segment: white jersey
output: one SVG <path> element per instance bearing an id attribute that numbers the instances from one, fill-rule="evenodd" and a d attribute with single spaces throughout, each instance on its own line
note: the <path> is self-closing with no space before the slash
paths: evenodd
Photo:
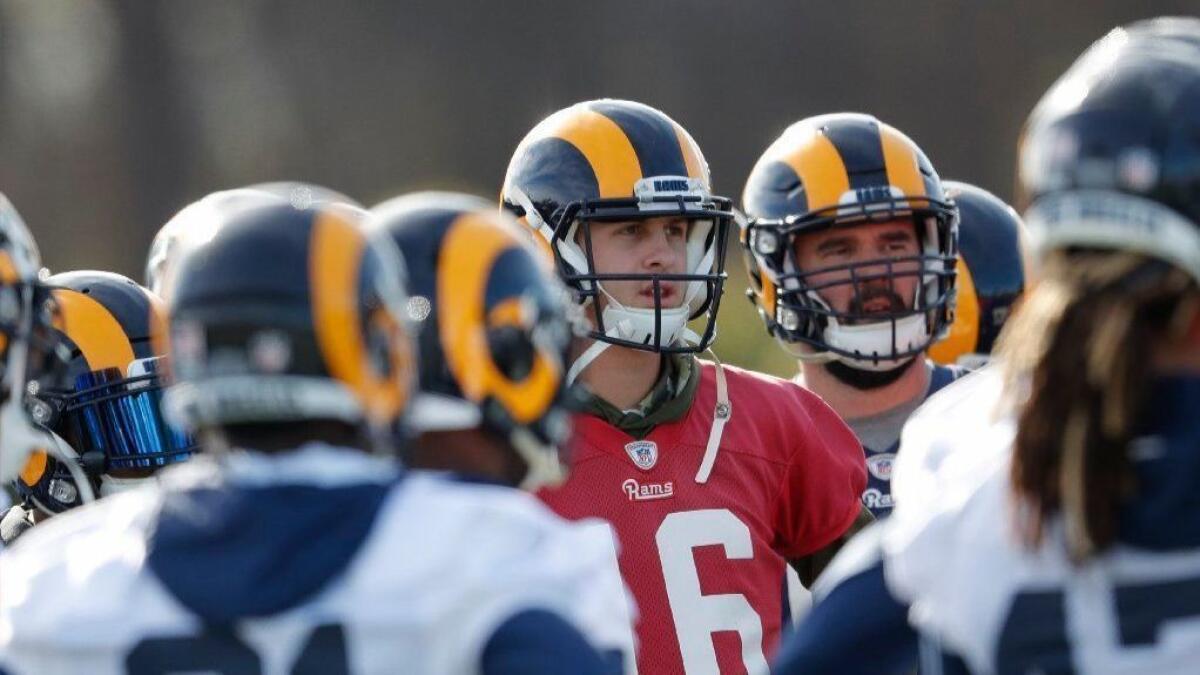
<path id="1" fill-rule="evenodd" d="M 1200 550 L 1146 551 L 1118 545 L 1085 566 L 1073 566 L 1066 556 L 1060 521 L 1052 524 L 1041 547 L 1030 552 L 1016 540 L 1011 517 L 1014 507 L 1009 478 L 1014 421 L 1001 410 L 1001 377 L 990 367 L 945 389 L 913 417 L 905 431 L 893 482 L 898 505 L 886 527 L 882 542 L 886 583 L 897 598 L 912 605 L 910 619 L 918 629 L 964 659 L 973 673 L 1068 673 L 1173 675 L 1200 672 Z"/>
<path id="2" fill-rule="evenodd" d="M 0 518 L 11 508 L 11 502 L 6 491 L 0 488 Z M 3 541 L 0 541 L 0 552 L 4 549 Z"/>
<path id="3" fill-rule="evenodd" d="M 14 675 L 88 672 L 97 675 L 139 672 L 138 661 L 162 663 L 164 655 L 179 672 L 330 673 L 478 673 L 482 649 L 501 622 L 524 610 L 543 608 L 567 620 L 599 650 L 621 650 L 630 664 L 634 647 L 629 642 L 632 608 L 614 562 L 606 528 L 573 525 L 557 517 L 529 495 L 508 488 L 457 481 L 444 476 L 411 472 L 386 489 L 366 538 L 332 579 L 304 602 L 268 617 L 233 620 L 228 628 L 206 626 L 150 567 L 151 542 L 169 493 L 182 482 L 199 486 L 216 480 L 305 482 L 334 485 L 387 475 L 390 465 L 358 453 L 318 446 L 274 458 L 246 453 L 229 457 L 220 471 L 207 459 L 165 474 L 164 484 L 110 497 L 37 527 L 0 557 L 0 663 Z M 212 569 L 211 574 L 257 576 L 264 586 L 290 572 L 287 559 L 268 569 Z M 192 516 L 202 528 L 208 512 L 197 510 Z"/>

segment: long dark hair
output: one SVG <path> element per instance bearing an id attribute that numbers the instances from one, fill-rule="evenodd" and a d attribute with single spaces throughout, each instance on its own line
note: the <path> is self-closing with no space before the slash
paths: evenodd
<path id="1" fill-rule="evenodd" d="M 1078 563 L 1105 549 L 1116 540 L 1119 506 L 1136 489 L 1127 451 L 1144 408 L 1152 376 L 1151 364 L 1155 346 L 1180 334 L 1198 309 L 1195 281 L 1176 266 L 1131 252 L 1062 251 L 1051 254 L 997 349 L 1007 369 L 1008 392 L 1017 402 L 1017 428 L 1010 476 L 1017 503 L 1017 532 L 1027 546 L 1038 546 L 1052 516 L 1062 513 L 1070 557 Z"/>

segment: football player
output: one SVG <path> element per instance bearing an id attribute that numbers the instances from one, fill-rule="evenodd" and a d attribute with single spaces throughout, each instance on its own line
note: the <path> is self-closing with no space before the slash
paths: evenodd
<path id="1" fill-rule="evenodd" d="M 163 344 L 152 344 L 151 332 L 166 319 L 160 298 L 123 276 L 106 272 L 82 271 L 57 274 L 45 280 L 57 309 L 56 324 L 51 337 L 69 351 L 62 386 L 40 386 L 26 398 L 33 419 L 52 434 L 56 455 L 70 459 L 62 462 L 42 450 L 33 454 L 16 481 L 17 493 L 25 500 L 0 517 L 0 541 L 7 544 L 40 520 L 82 504 L 88 495 L 105 495 L 136 486 L 164 466 L 186 459 L 194 449 L 192 439 L 165 424 L 159 404 L 162 393 Z M 84 486 L 75 479 L 82 471 Z"/>
<path id="2" fill-rule="evenodd" d="M 64 353 L 50 337 L 54 320 L 54 306 L 49 292 L 39 279 L 40 259 L 36 243 L 24 222 L 7 198 L 0 192 L 0 486 L 7 485 L 16 479 L 32 453 L 51 446 L 49 435 L 35 422 L 24 403 L 27 385 L 57 371 Z M 10 506 L 8 493 L 0 488 L 0 513 Z"/>
<path id="3" fill-rule="evenodd" d="M 927 641 L 921 665 L 931 672 L 1016 673 L 1154 673 L 1170 675 L 1194 672 L 1200 650 L 1200 522 L 1193 507 L 1200 488 L 1200 423 L 1200 174 L 1194 170 L 1200 150 L 1200 20 L 1156 19 L 1117 29 L 1091 47 L 1044 96 L 1027 123 L 1018 158 L 1021 189 L 1033 203 L 1025 214 L 1038 259 L 1037 281 L 1014 314 L 992 364 L 948 388 L 909 421 L 896 477 L 897 510 L 870 538 L 851 543 L 816 589 L 823 596 L 778 666 L 779 673 L 901 672 L 912 661 L 882 659 L 904 653 L 902 624 L 909 618 Z"/>
<path id="4" fill-rule="evenodd" d="M 174 288 L 169 308 L 172 385 L 162 402 L 168 415 L 197 430 L 205 451 L 143 489 L 128 491 L 56 517 L 32 530 L 0 559 L 6 591 L 0 594 L 0 653 L 13 673 L 87 672 L 101 674 L 188 672 L 241 673 L 546 673 L 550 661 L 584 673 L 610 672 L 591 641 L 591 619 L 606 625 L 610 606 L 624 607 L 619 577 L 596 567 L 606 553 L 594 537 L 554 517 L 531 497 L 506 487 L 400 472 L 391 442 L 411 397 L 416 356 L 407 325 L 402 259 L 389 238 L 367 236 L 353 211 L 326 206 L 297 207 L 277 201 L 225 214 L 211 238 L 187 247 L 171 274 Z"/>
<path id="5" fill-rule="evenodd" d="M 408 421 L 416 437 L 404 451 L 404 463 L 411 468 L 451 471 L 467 480 L 492 482 L 531 491 L 563 481 L 566 472 L 559 453 L 570 432 L 565 371 L 572 331 L 564 312 L 565 290 L 517 223 L 480 198 L 456 193 L 422 192 L 392 199 L 372 209 L 367 228 L 384 232 L 393 239 L 407 262 L 410 315 L 416 322 L 420 361 L 418 390 Z M 617 596 L 596 605 L 618 612 L 607 617 L 601 641 L 617 672 L 632 664 L 634 650 L 629 630 L 634 614 Z M 622 584 L 608 558 L 598 561 L 596 586 L 611 591 Z M 581 588 L 580 607 L 591 611 L 591 592 Z M 576 667 L 560 662 L 562 672 L 573 672 Z M 609 535 L 602 528 L 597 534 L 603 543 Z"/>
<path id="6" fill-rule="evenodd" d="M 945 337 L 930 347 L 928 354 L 935 363 L 976 369 L 986 364 L 1002 328 L 1026 287 L 1027 249 L 1025 226 L 1012 208 L 986 190 L 963 182 L 944 181 L 945 192 L 960 210 L 958 260 L 956 264 L 956 297 L 954 319 Z"/>
<path id="7" fill-rule="evenodd" d="M 787 608 L 782 598 L 786 561 L 805 557 L 834 543 L 860 516 L 858 499 L 865 482 L 861 448 L 847 427 L 818 397 L 789 382 L 695 358 L 711 344 L 723 284 L 726 242 L 733 219 L 730 201 L 712 193 L 708 166 L 696 142 L 681 126 L 657 109 L 631 101 L 597 100 L 573 105 L 546 118 L 523 139 L 510 162 L 502 192 L 502 206 L 522 219 L 548 253 L 591 324 L 587 336 L 576 342 L 569 373 L 585 390 L 584 412 L 576 416 L 570 477 L 563 486 L 542 492 L 546 503 L 568 518 L 600 517 L 610 522 L 619 543 L 618 565 L 637 603 L 638 671 L 645 673 L 761 672 L 777 645 Z"/>
<path id="8" fill-rule="evenodd" d="M 927 397 L 959 376 L 962 370 L 937 366 L 926 358 L 926 351 L 950 324 L 954 303 L 957 212 L 924 152 L 902 132 L 865 114 L 840 113 L 810 117 L 791 126 L 759 157 L 742 194 L 745 215 L 740 237 L 751 278 L 750 296 L 769 332 L 801 364 L 796 382 L 822 398 L 847 421 L 865 448 L 869 483 L 861 497 L 876 518 L 886 516 L 893 507 L 890 478 L 903 422 Z"/>
<path id="9" fill-rule="evenodd" d="M 418 437 L 405 451 L 405 463 L 411 467 L 447 470 L 534 490 L 543 485 L 560 483 L 564 476 L 559 447 L 570 433 L 564 378 L 570 336 L 562 302 L 564 290 L 516 223 L 479 198 L 457 193 L 422 192 L 395 198 L 373 208 L 367 227 L 381 229 L 392 237 L 407 262 L 408 280 L 421 360 L 418 393 L 407 421 Z"/>

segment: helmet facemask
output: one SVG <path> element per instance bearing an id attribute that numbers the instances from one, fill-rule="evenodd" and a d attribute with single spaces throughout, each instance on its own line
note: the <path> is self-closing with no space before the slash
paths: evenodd
<path id="1" fill-rule="evenodd" d="M 193 438 L 167 424 L 161 411 L 163 356 L 133 361 L 125 372 L 112 368 L 80 374 L 69 387 L 40 387 L 28 396 L 26 403 L 32 417 L 50 435 L 53 458 L 47 460 L 34 458 L 22 476 L 18 489 L 45 512 L 58 513 L 88 500 L 91 492 L 103 496 L 137 486 L 158 469 L 188 459 L 197 448 Z M 39 471 L 34 467 L 46 460 L 50 465 Z"/>
<path id="2" fill-rule="evenodd" d="M 726 274 L 724 270 L 727 233 L 733 218 L 729 200 L 710 195 L 699 180 L 680 177 L 658 177 L 638 181 L 635 198 L 582 200 L 565 205 L 545 219 L 517 188 L 510 187 L 507 196 L 523 209 L 530 225 L 549 242 L 561 277 L 573 291 L 578 304 L 594 307 L 593 325 L 587 336 L 606 346 L 612 345 L 660 353 L 698 353 L 708 348 L 715 336 L 715 320 Z M 689 224 L 685 248 L 685 271 L 681 273 L 613 273 L 597 271 L 592 234 L 593 224 L 646 220 L 672 216 L 685 218 Z M 611 283 L 650 283 L 654 299 L 654 307 L 629 307 L 619 301 L 611 291 Z M 682 298 L 676 306 L 664 306 L 663 291 L 667 283 L 682 286 Z M 688 327 L 689 322 L 704 317 L 704 326 L 697 332 Z"/>
<path id="3" fill-rule="evenodd" d="M 956 216 L 952 206 L 932 200 L 891 196 L 877 201 L 836 207 L 778 221 L 757 221 L 749 224 L 748 243 L 777 290 L 771 330 L 797 359 L 819 362 L 838 361 L 856 370 L 895 371 L 928 348 L 944 332 L 952 317 L 956 255 Z M 899 220 L 912 221 L 920 250 L 917 254 L 874 259 L 804 271 L 795 253 L 798 235 L 834 228 L 855 227 Z M 834 308 L 822 293 L 838 286 L 849 286 L 854 294 L 844 312 Z M 911 297 L 899 297 L 896 292 L 906 278 L 917 280 Z M 890 295 L 890 306 L 884 311 L 865 310 L 867 304 Z M 811 349 L 793 349 L 796 344 L 808 345 Z"/>

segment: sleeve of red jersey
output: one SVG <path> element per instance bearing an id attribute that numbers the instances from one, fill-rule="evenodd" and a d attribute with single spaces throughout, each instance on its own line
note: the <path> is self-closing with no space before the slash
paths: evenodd
<path id="1" fill-rule="evenodd" d="M 853 524 L 861 509 L 861 496 L 867 481 L 864 451 L 856 436 L 841 418 L 820 398 L 800 388 L 795 414 L 788 419 L 782 436 L 790 446 L 790 456 L 776 500 L 776 550 L 789 559 L 806 555 L 823 548 L 840 536 Z"/>

